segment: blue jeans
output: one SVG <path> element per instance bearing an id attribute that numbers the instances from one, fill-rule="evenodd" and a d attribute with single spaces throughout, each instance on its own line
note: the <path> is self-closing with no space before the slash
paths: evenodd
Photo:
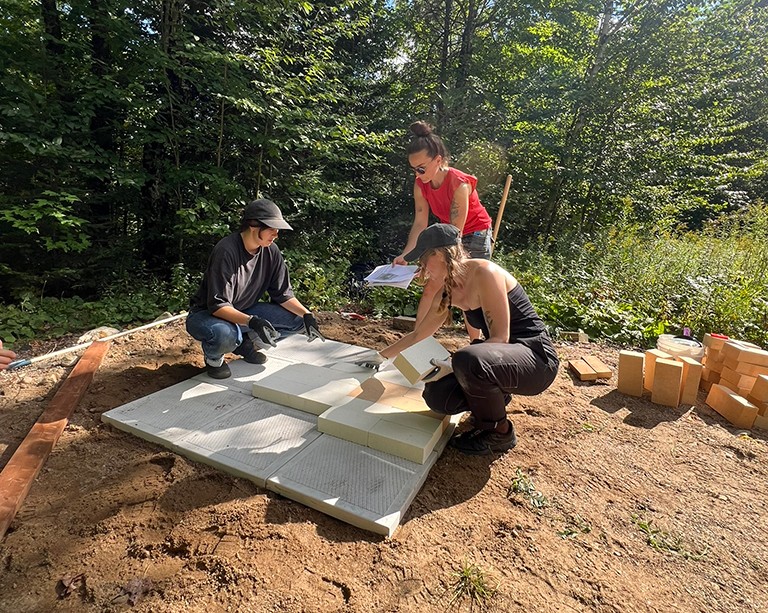
<path id="1" fill-rule="evenodd" d="M 201 342 L 206 363 L 212 366 L 221 365 L 224 354 L 233 352 L 244 341 L 244 331 L 246 335 L 250 330 L 247 326 L 236 325 L 218 317 L 213 316 L 206 309 L 189 314 L 186 321 L 186 329 L 191 336 Z M 303 318 L 290 312 L 278 304 L 260 302 L 244 310 L 248 315 L 255 315 L 269 321 L 279 333 L 292 334 L 304 331 L 304 325 Z"/>
<path id="2" fill-rule="evenodd" d="M 487 229 L 466 234 L 462 236 L 462 245 L 469 255 L 469 258 L 490 259 L 491 255 L 491 242 L 492 234 L 491 229 Z"/>

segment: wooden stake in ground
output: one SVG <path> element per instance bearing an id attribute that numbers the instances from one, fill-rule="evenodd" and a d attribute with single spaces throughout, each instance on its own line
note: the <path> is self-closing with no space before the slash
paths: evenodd
<path id="1" fill-rule="evenodd" d="M 22 442 L 0 474 L 0 540 L 4 536 L 30 489 L 34 480 L 57 442 L 74 410 L 84 395 L 111 343 L 110 341 L 95 341 L 88 348 Z"/>
<path id="2" fill-rule="evenodd" d="M 505 185 L 502 196 L 498 213 L 497 214 L 495 225 L 492 235 L 491 250 L 491 255 L 493 251 L 498 234 L 506 202 L 510 188 L 512 179 L 512 175 L 508 175 L 506 179 Z"/>

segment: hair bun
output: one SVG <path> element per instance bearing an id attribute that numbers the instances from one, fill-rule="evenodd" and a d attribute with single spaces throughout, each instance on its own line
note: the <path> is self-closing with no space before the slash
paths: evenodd
<path id="1" fill-rule="evenodd" d="M 418 137 L 424 137 L 428 136 L 432 134 L 433 128 L 431 125 L 423 121 L 418 121 L 411 124 L 410 127 L 411 132 Z"/>

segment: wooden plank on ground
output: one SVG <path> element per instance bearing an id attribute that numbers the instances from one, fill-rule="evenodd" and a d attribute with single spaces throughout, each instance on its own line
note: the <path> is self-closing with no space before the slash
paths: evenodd
<path id="1" fill-rule="evenodd" d="M 586 356 L 582 358 L 597 374 L 597 378 L 610 378 L 612 375 L 612 369 L 608 366 L 601 360 L 595 356 Z"/>
<path id="2" fill-rule="evenodd" d="M 575 360 L 570 360 L 569 363 L 570 368 L 575 371 L 578 377 L 582 381 L 592 381 L 598 378 L 597 372 L 588 364 L 582 359 Z"/>
<path id="3" fill-rule="evenodd" d="M 30 489 L 35 478 L 41 469 L 67 424 L 69 419 L 91 383 L 94 375 L 112 341 L 96 341 L 90 345 L 8 462 L 0 474 L 0 540 L 4 536 Z"/>

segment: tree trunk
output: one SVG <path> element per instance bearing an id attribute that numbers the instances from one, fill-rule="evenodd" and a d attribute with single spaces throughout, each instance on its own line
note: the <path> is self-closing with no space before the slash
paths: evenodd
<path id="1" fill-rule="evenodd" d="M 583 100 L 588 96 L 581 96 L 574 104 L 572 112 L 573 118 L 566 134 L 564 145 L 559 158 L 557 175 L 553 181 L 545 207 L 548 212 L 548 219 L 545 231 L 545 238 L 551 237 L 557 220 L 564 184 L 569 179 L 573 172 L 574 153 L 575 147 L 585 126 L 587 108 Z M 586 94 L 592 89 L 595 78 L 604 65 L 606 52 L 613 31 L 614 0 L 604 0 L 603 11 L 593 59 L 584 76 L 581 89 L 582 93 Z"/>

